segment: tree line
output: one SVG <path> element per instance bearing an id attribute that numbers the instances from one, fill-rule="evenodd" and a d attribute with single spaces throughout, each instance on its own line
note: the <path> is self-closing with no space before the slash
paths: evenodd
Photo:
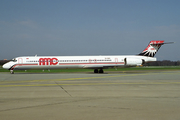
<path id="1" fill-rule="evenodd" d="M 2 65 L 10 61 L 11 60 L 0 60 L 0 65 Z"/>
<path id="2" fill-rule="evenodd" d="M 158 61 L 146 63 L 145 62 L 144 66 L 180 66 L 180 61 L 172 61 L 168 60 L 164 60 L 162 61 Z"/>
<path id="3" fill-rule="evenodd" d="M 158 61 L 146 63 L 142 66 L 180 66 L 180 61 L 172 61 L 168 60 L 164 60 L 162 61 Z M 10 61 L 11 60 L 0 60 L 0 65 L 2 65 Z"/>

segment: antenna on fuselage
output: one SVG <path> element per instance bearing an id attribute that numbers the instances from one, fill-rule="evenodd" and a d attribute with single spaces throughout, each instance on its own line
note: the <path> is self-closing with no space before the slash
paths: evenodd
<path id="1" fill-rule="evenodd" d="M 34 56 L 37 57 L 37 54 Z"/>

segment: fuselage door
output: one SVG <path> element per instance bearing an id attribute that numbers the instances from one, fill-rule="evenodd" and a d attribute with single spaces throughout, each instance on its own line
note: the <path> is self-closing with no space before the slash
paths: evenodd
<path id="1" fill-rule="evenodd" d="M 18 63 L 21 64 L 23 63 L 23 59 L 22 58 L 18 58 Z"/>
<path id="2" fill-rule="evenodd" d="M 115 58 L 115 64 L 119 63 L 118 62 L 118 58 Z"/>

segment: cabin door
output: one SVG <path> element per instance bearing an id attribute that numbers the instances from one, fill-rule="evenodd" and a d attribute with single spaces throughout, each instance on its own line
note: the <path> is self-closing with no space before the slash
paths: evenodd
<path id="1" fill-rule="evenodd" d="M 118 58 L 115 58 L 115 64 L 118 64 Z"/>
<path id="2" fill-rule="evenodd" d="M 18 63 L 21 64 L 23 63 L 23 59 L 22 58 L 18 58 Z"/>

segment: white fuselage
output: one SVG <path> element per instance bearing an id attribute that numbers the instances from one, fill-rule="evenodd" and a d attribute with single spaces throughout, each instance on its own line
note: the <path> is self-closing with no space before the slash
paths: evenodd
<path id="1" fill-rule="evenodd" d="M 28 56 L 18 57 L 14 59 L 15 60 L 9 62 L 4 65 L 3 64 L 3 68 L 11 70 L 17 70 L 36 69 L 55 69 L 74 68 L 82 68 L 97 69 L 101 69 L 114 67 L 129 66 L 136 66 L 141 65 L 145 62 L 157 61 L 156 60 L 156 58 L 152 57 L 143 56 L 135 55 L 128 55 L 124 56 Z"/>

